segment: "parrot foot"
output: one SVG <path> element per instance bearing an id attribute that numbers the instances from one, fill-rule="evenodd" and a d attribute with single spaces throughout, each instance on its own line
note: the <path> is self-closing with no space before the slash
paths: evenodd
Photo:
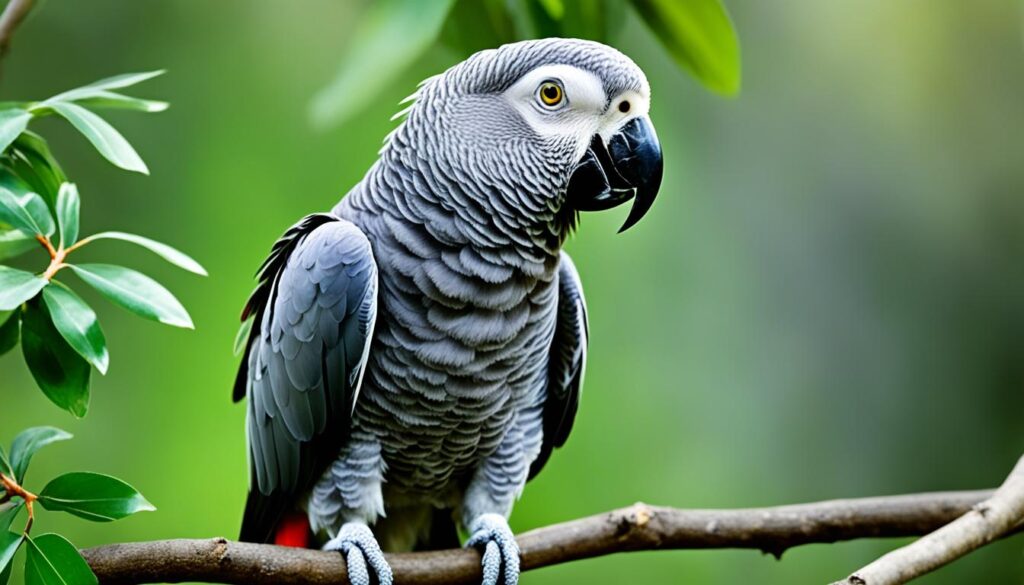
<path id="1" fill-rule="evenodd" d="M 520 550 L 506 519 L 498 514 L 483 514 L 475 519 L 471 527 L 471 536 L 466 546 L 481 549 L 483 553 L 482 561 L 483 585 L 497 585 L 500 577 L 504 574 L 503 585 L 518 585 L 520 570 Z"/>
<path id="2" fill-rule="evenodd" d="M 376 539 L 368 526 L 358 522 L 350 522 L 344 524 L 336 537 L 332 538 L 322 549 L 326 551 L 340 551 L 345 558 L 347 567 L 349 582 L 353 585 L 371 585 L 370 569 L 374 572 L 380 585 L 393 585 L 393 574 Z"/>

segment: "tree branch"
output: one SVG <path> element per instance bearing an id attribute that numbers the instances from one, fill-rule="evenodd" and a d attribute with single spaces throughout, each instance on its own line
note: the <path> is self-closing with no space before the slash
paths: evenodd
<path id="1" fill-rule="evenodd" d="M 648 506 L 643 504 L 530 531 L 518 536 L 524 570 L 627 551 L 670 549 L 744 548 L 761 550 L 779 557 L 789 547 L 812 543 L 825 543 L 862 538 L 923 535 L 947 524 L 993 495 L 992 491 L 964 491 L 828 501 L 798 505 L 732 510 L 687 510 Z M 347 582 L 344 562 L 338 553 L 231 542 L 222 539 L 178 540 L 108 545 L 84 550 L 83 554 L 103 585 L 134 585 L 143 583 L 197 581 L 244 585 L 338 584 Z M 397 583 L 413 585 L 470 584 L 480 583 L 480 555 L 474 550 L 458 549 L 432 552 L 387 554 Z"/>
<path id="2" fill-rule="evenodd" d="M 989 498 L 973 507 L 962 516 L 907 546 L 888 553 L 845 579 L 832 585 L 898 585 L 909 581 L 943 566 L 1009 533 L 1024 527 L 1024 457 L 1022 457 L 999 489 Z"/>
<path id="3" fill-rule="evenodd" d="M 31 10 L 34 4 L 34 0 L 9 0 L 0 17 L 0 58 L 3 58 L 9 51 L 14 32 Z"/>

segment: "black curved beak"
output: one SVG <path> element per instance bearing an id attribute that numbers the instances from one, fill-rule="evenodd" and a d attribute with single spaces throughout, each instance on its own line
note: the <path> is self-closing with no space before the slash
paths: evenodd
<path id="1" fill-rule="evenodd" d="M 659 191 L 663 173 L 663 161 L 661 147 L 653 127 L 645 115 L 634 119 L 623 126 L 607 143 L 598 134 L 593 137 L 590 146 L 571 176 L 567 190 L 567 203 L 580 211 L 599 211 L 609 209 L 635 198 L 628 217 L 619 229 L 620 233 L 635 225 L 649 211 Z"/>

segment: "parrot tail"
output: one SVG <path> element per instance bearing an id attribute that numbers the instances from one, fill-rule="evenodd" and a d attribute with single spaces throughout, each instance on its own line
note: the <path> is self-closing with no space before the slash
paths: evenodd
<path id="1" fill-rule="evenodd" d="M 286 515 L 277 526 L 274 538 L 274 545 L 299 548 L 309 548 L 311 544 L 311 530 L 307 515 L 300 512 L 294 512 Z"/>

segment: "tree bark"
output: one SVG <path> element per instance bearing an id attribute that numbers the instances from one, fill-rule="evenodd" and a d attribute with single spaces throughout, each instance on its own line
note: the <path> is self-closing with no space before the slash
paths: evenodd
<path id="1" fill-rule="evenodd" d="M 970 511 L 973 506 L 992 497 L 993 491 L 965 491 L 826 501 L 808 504 L 732 510 L 698 509 L 689 510 L 650 506 L 642 504 L 526 532 L 518 536 L 524 571 L 571 561 L 629 551 L 676 549 L 743 548 L 760 550 L 778 557 L 789 547 L 812 543 L 825 543 L 862 538 L 914 536 L 931 532 Z M 177 540 L 109 545 L 83 550 L 83 554 L 103 585 L 130 585 L 146 583 L 197 581 L 243 585 L 347 584 L 345 567 L 341 554 L 228 541 L 219 538 L 203 540 Z M 456 549 L 442 551 L 386 555 L 394 571 L 395 584 L 427 585 L 480 583 L 480 555 L 476 550 Z"/>
<path id="2" fill-rule="evenodd" d="M 1022 457 L 1001 486 L 992 496 L 974 506 L 962 516 L 918 540 L 908 545 L 887 554 L 834 585 L 900 585 L 943 566 L 1009 533 L 1020 529 L 1024 523 L 1024 457 Z"/>

